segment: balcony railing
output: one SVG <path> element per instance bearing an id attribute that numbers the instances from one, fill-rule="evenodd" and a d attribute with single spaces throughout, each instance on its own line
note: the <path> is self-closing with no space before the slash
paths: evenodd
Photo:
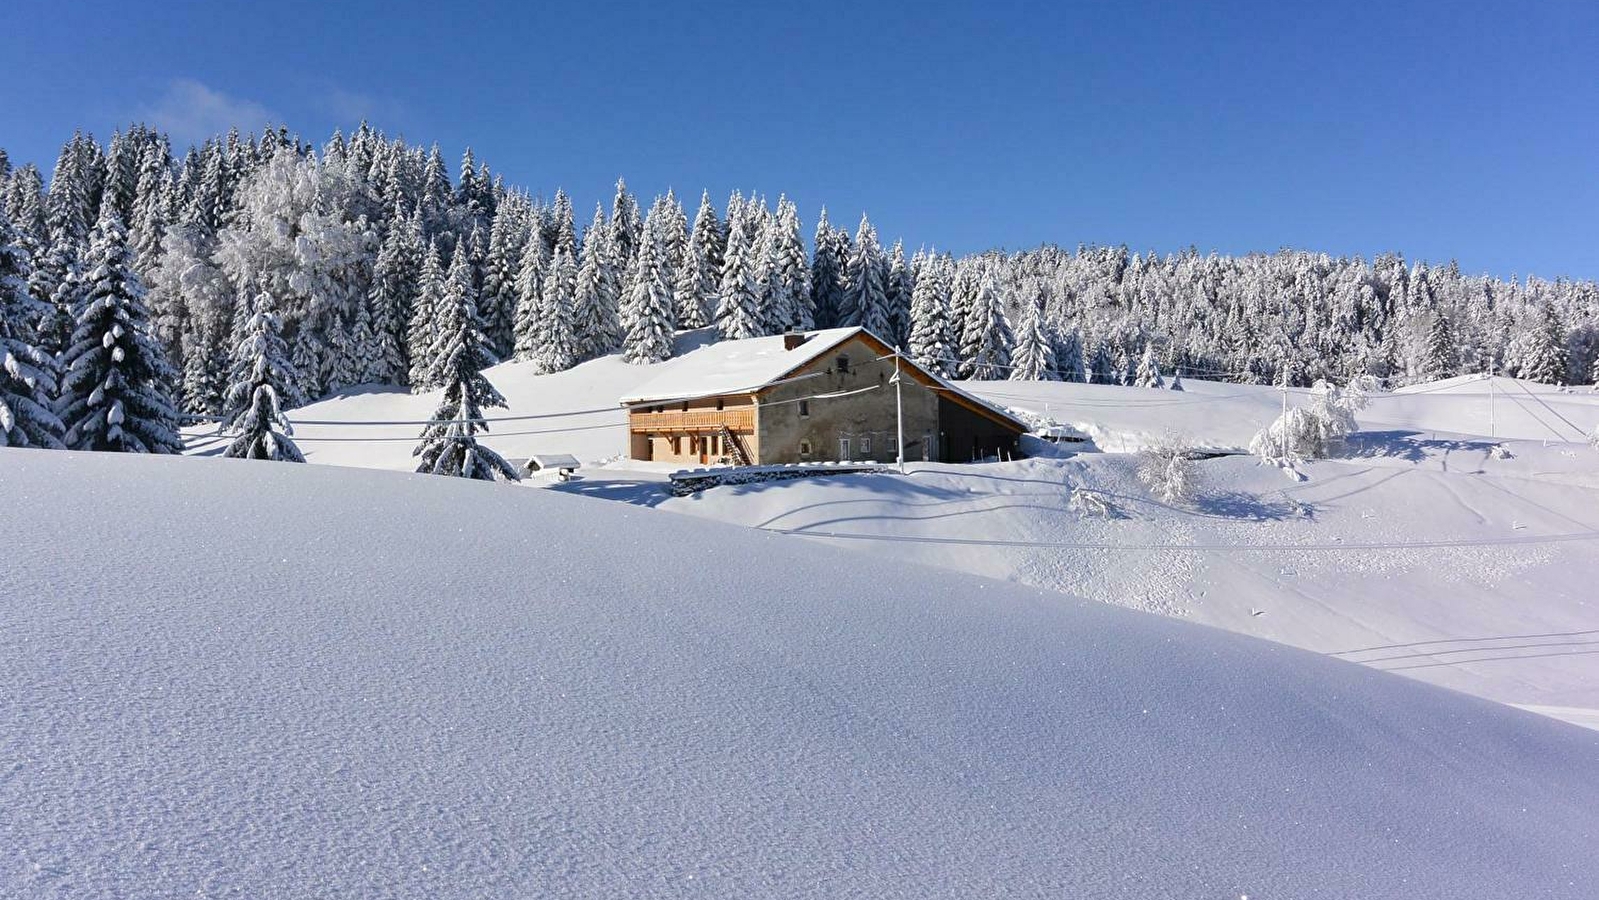
<path id="1" fill-rule="evenodd" d="M 680 431 L 685 432 L 712 432 L 724 426 L 736 431 L 752 432 L 754 428 L 754 407 L 748 406 L 719 410 L 707 409 L 679 410 L 665 409 L 660 412 L 636 411 L 630 415 L 630 430 L 637 433 Z"/>

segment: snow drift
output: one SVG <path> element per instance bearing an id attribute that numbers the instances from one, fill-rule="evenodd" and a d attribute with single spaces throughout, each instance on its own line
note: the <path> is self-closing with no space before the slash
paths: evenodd
<path id="1" fill-rule="evenodd" d="M 0 491 L 29 518 L 0 555 L 0 895 L 28 897 L 604 897 L 1517 896 L 1592 897 L 1599 888 L 1599 733 L 1259 640 L 1013 585 L 854 555 L 791 537 L 545 492 L 432 477 L 242 461 L 127 457 L 0 450 Z"/>

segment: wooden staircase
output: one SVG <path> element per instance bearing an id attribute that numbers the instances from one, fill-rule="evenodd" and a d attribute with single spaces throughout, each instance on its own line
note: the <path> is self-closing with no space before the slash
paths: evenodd
<path id="1" fill-rule="evenodd" d="M 720 427 L 719 432 L 724 447 L 730 448 L 729 458 L 734 466 L 748 466 L 753 464 L 744 448 L 742 443 L 737 434 L 724 424 Z"/>

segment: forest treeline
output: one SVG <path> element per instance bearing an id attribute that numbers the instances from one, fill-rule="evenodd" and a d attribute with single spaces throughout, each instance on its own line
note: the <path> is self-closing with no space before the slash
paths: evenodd
<path id="1" fill-rule="evenodd" d="M 1 424 L 18 444 L 24 408 L 57 415 L 70 442 L 88 440 L 81 424 L 111 372 L 129 389 L 125 433 L 138 414 L 238 415 L 228 397 L 264 339 L 249 329 L 263 303 L 284 356 L 280 377 L 288 405 L 363 382 L 438 388 L 464 304 L 482 332 L 484 360 L 518 358 L 551 372 L 618 350 L 637 364 L 668 358 L 676 330 L 710 327 L 730 339 L 834 325 L 865 325 L 931 369 L 958 378 L 1051 378 L 1132 384 L 1144 358 L 1164 371 L 1241 381 L 1302 385 L 1368 373 L 1396 384 L 1487 370 L 1550 383 L 1591 383 L 1599 378 L 1599 290 L 1591 281 L 1493 278 L 1386 254 L 1371 260 L 1292 250 L 1236 257 L 1187 251 L 1162 256 L 1103 245 L 964 255 L 883 245 L 866 215 L 849 229 L 822 210 L 809 231 L 790 200 L 735 192 L 719 206 L 702 193 L 692 215 L 673 191 L 643 204 L 618 180 L 613 201 L 581 217 L 561 189 L 546 197 L 508 184 L 468 150 L 452 172 L 439 151 L 388 137 L 365 124 L 316 148 L 283 128 L 219 136 L 177 154 L 165 134 L 138 124 L 103 144 L 82 133 L 65 142 L 47 181 L 36 164 L 14 164 L 0 149 L 0 334 L 16 364 L 0 386 Z M 138 333 L 137 346 L 99 359 L 89 347 L 99 326 Z M 171 448 L 166 435 L 151 432 L 145 449 Z"/>

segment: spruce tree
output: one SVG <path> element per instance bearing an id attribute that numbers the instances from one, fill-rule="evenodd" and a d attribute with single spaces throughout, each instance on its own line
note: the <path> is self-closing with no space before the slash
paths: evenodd
<path id="1" fill-rule="evenodd" d="M 913 288 L 912 309 L 912 328 L 908 343 L 909 357 L 919 366 L 944 378 L 953 375 L 955 351 L 950 330 L 948 296 L 948 265 L 945 259 L 933 257 Z"/>
<path id="2" fill-rule="evenodd" d="M 436 241 L 432 241 L 424 253 L 415 300 L 412 306 L 407 333 L 407 342 L 409 362 L 408 382 L 414 394 L 424 392 L 436 386 L 428 380 L 433 360 L 430 352 L 436 336 L 433 330 L 436 309 L 443 302 L 444 288 L 444 273 Z"/>
<path id="3" fill-rule="evenodd" d="M 71 340 L 62 360 L 64 371 L 56 412 L 66 429 L 63 441 L 71 449 L 122 452 L 181 453 L 177 412 L 168 391 L 176 377 L 150 333 L 143 286 L 132 270 L 132 255 L 122 223 L 109 208 L 91 234 L 85 290 Z"/>
<path id="4" fill-rule="evenodd" d="M 1545 302 L 1535 315 L 1529 343 L 1518 377 L 1547 384 L 1562 384 L 1566 382 L 1568 361 L 1564 329 L 1552 304 Z"/>
<path id="5" fill-rule="evenodd" d="M 1026 309 L 1021 322 L 1021 328 L 1016 337 L 1016 345 L 1009 377 L 1014 380 L 1048 381 L 1059 380 L 1053 342 L 1045 330 L 1044 324 L 1045 312 L 1043 295 L 1041 291 Z"/>
<path id="6" fill-rule="evenodd" d="M 1136 386 L 1147 388 L 1165 388 L 1165 383 L 1154 355 L 1152 344 L 1146 342 L 1135 372 L 1134 382 Z"/>
<path id="7" fill-rule="evenodd" d="M 786 282 L 781 276 L 781 261 L 779 253 L 776 218 L 768 216 L 754 247 L 753 259 L 754 265 L 752 281 L 755 288 L 757 314 L 760 334 L 778 334 L 788 329 L 796 315 L 793 300 Z"/>
<path id="8" fill-rule="evenodd" d="M 652 222 L 646 220 L 635 269 L 636 275 L 629 303 L 631 319 L 624 338 L 623 351 L 624 361 L 635 364 L 660 362 L 670 358 L 673 350 L 674 314 L 665 259 L 666 249 Z"/>
<path id="9" fill-rule="evenodd" d="M 546 277 L 543 290 L 543 316 L 538 327 L 538 343 L 533 355 L 536 373 L 543 374 L 564 371 L 579 362 L 579 352 L 574 320 L 574 309 L 577 273 L 574 261 L 564 248 L 558 246 Z"/>
<path id="10" fill-rule="evenodd" d="M 741 220 L 742 210 L 730 211 L 729 228 L 718 295 L 719 304 L 715 317 L 719 335 L 726 340 L 739 340 L 759 336 L 762 332 L 761 312 L 759 308 L 760 297 L 757 291 L 755 249 L 747 245 L 747 232 Z"/>
<path id="11" fill-rule="evenodd" d="M 336 392 L 352 385 L 360 383 L 363 367 L 357 348 L 342 312 L 336 310 L 331 317 L 324 338 L 327 348 L 324 383 L 326 392 Z"/>
<path id="12" fill-rule="evenodd" d="M 782 285 L 791 310 L 790 318 L 778 330 L 793 329 L 805 332 L 816 327 L 816 309 L 812 291 L 810 266 L 805 252 L 797 206 L 785 197 L 780 197 L 776 219 L 774 276 Z"/>
<path id="13" fill-rule="evenodd" d="M 458 340 L 459 319 L 465 310 L 480 343 L 487 342 L 481 333 L 481 320 L 476 313 L 476 294 L 469 259 L 470 251 L 464 242 L 458 242 L 452 256 L 450 266 L 443 282 L 443 292 L 440 300 L 434 307 L 431 329 L 432 339 L 428 353 L 429 365 L 426 381 L 430 389 L 447 383 L 451 362 L 447 350 L 452 341 Z M 479 349 L 483 367 L 494 365 L 497 361 L 484 343 Z"/>
<path id="14" fill-rule="evenodd" d="M 912 275 L 906 259 L 902 241 L 896 240 L 890 254 L 885 277 L 885 292 L 888 311 L 889 333 L 883 336 L 896 346 L 907 340 L 910 333 L 910 308 L 913 291 Z"/>
<path id="15" fill-rule="evenodd" d="M 513 326 L 515 359 L 531 359 L 537 352 L 542 324 L 548 315 L 543 293 L 547 274 L 543 236 L 536 231 L 524 250 L 515 284 L 517 297 L 516 314 Z"/>
<path id="16" fill-rule="evenodd" d="M 831 227 L 825 206 L 821 211 L 813 237 L 813 253 L 811 267 L 811 290 L 813 299 L 815 324 L 820 327 L 833 327 L 840 322 L 847 255 L 841 233 Z"/>
<path id="17" fill-rule="evenodd" d="M 610 300 L 615 296 L 614 285 L 617 279 L 611 268 L 611 255 L 606 244 L 607 235 L 602 208 L 597 205 L 594 218 L 584 234 L 581 264 L 578 270 L 573 305 L 574 326 L 577 337 L 579 360 L 586 360 L 613 352 L 620 345 L 621 333 L 616 309 Z"/>
<path id="18" fill-rule="evenodd" d="M 707 251 L 701 244 L 701 233 L 696 228 L 684 250 L 682 262 L 674 272 L 674 298 L 677 305 L 677 325 L 684 329 L 696 329 L 705 327 L 710 321 L 715 305 L 717 294 L 715 275 Z"/>
<path id="19" fill-rule="evenodd" d="M 1081 336 L 1077 327 L 1066 328 L 1057 343 L 1055 353 L 1057 369 L 1062 380 L 1074 382 L 1089 383 L 1091 379 L 1086 366 Z"/>
<path id="20" fill-rule="evenodd" d="M 287 359 L 287 348 L 280 334 L 280 325 L 271 293 L 263 291 L 256 298 L 244 331 L 245 336 L 234 355 L 236 360 L 227 394 L 225 415 L 228 429 L 236 436 L 224 452 L 224 457 L 304 463 L 303 455 L 292 439 L 293 428 L 282 413 L 283 403 L 293 407 L 304 401 L 297 393 L 297 377 Z"/>
<path id="21" fill-rule="evenodd" d="M 612 266 L 619 273 L 630 272 L 639 249 L 641 229 L 638 204 L 629 192 L 624 179 L 619 178 L 615 186 L 616 190 L 609 227 L 608 243 L 612 256 Z M 624 291 L 631 286 L 623 285 Z"/>
<path id="22" fill-rule="evenodd" d="M 394 219 L 382 244 L 374 266 L 368 304 L 371 312 L 376 352 L 367 376 L 372 382 L 409 384 L 409 346 L 408 334 L 412 311 L 422 276 L 423 258 L 426 251 L 422 243 L 422 225 L 419 212 L 406 217 L 396 208 Z"/>
<path id="23" fill-rule="evenodd" d="M 412 454 L 419 458 L 417 472 L 483 480 L 517 480 L 517 471 L 502 456 L 477 442 L 476 434 L 489 430 L 482 411 L 486 408 L 504 408 L 507 403 L 482 372 L 495 363 L 473 301 L 464 256 L 458 252 L 452 262 L 439 325 L 442 330 L 437 348 L 439 360 L 432 373 L 443 389 L 443 395 Z"/>
<path id="24" fill-rule="evenodd" d="M 492 225 L 479 298 L 479 310 L 491 347 L 498 357 L 507 358 L 514 352 L 515 281 L 524 242 L 520 238 L 522 213 L 519 205 L 508 202 L 499 206 Z"/>
<path id="25" fill-rule="evenodd" d="M 997 287 L 992 271 L 986 268 L 977 281 L 978 288 L 973 300 L 962 339 L 961 356 L 963 362 L 962 377 L 975 380 L 1002 380 L 1009 372 L 1010 354 L 1014 340 L 998 296 Z"/>
<path id="26" fill-rule="evenodd" d="M 1419 373 L 1423 381 L 1436 381 L 1451 377 L 1458 373 L 1458 349 L 1456 345 L 1453 327 L 1449 317 L 1440 311 L 1434 317 L 1428 331 Z"/>
<path id="27" fill-rule="evenodd" d="M 886 286 L 887 271 L 875 231 L 863 213 L 847 268 L 848 289 L 845 294 L 840 325 L 858 325 L 886 340 L 893 340 Z"/>
<path id="28" fill-rule="evenodd" d="M 57 366 L 53 357 L 35 346 L 26 336 L 30 330 L 19 327 L 22 323 L 36 318 L 40 304 L 28 294 L 29 259 L 7 214 L 5 205 L 0 202 L 0 447 L 28 447 L 61 448 L 64 427 L 51 406 L 57 387 Z"/>
<path id="29" fill-rule="evenodd" d="M 299 393 L 308 399 L 318 399 L 325 394 L 325 380 L 322 361 L 319 351 L 319 341 L 310 325 L 309 320 L 302 320 L 294 341 L 291 359 L 291 367 L 297 377 L 297 388 Z M 241 331 L 237 336 L 242 341 L 243 336 Z"/>
<path id="30" fill-rule="evenodd" d="M 692 226 L 691 241 L 703 255 L 713 284 L 719 279 L 722 268 L 727 233 L 712 204 L 708 191 L 704 191 Z M 707 316 L 715 307 L 715 302 L 702 297 L 702 308 Z"/>

